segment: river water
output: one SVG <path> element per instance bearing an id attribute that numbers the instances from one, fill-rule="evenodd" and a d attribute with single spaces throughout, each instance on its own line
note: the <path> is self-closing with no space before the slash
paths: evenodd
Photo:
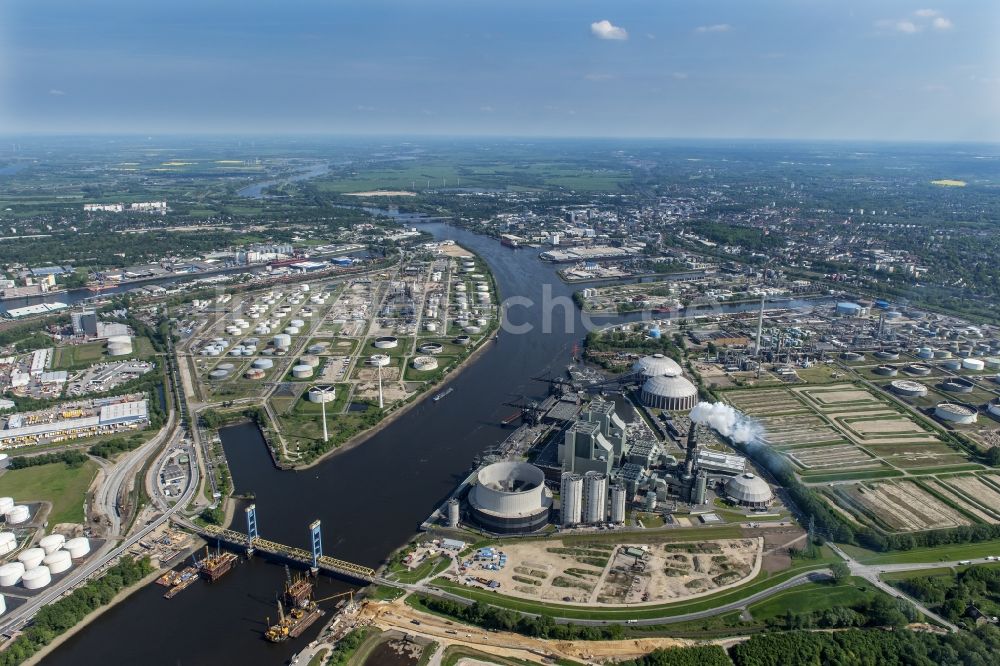
<path id="1" fill-rule="evenodd" d="M 554 266 L 540 262 L 532 250 L 511 251 L 492 239 L 439 223 L 429 223 L 420 227 L 440 239 L 451 238 L 481 255 L 493 269 L 502 298 L 522 295 L 536 304 L 509 306 L 508 319 L 515 325 L 529 324 L 532 330 L 521 335 L 505 331 L 474 362 L 448 383 L 456 390 L 438 402 L 425 400 L 362 444 L 301 473 L 275 470 L 255 426 L 241 425 L 221 431 L 237 493 L 255 492 L 259 531 L 266 538 L 308 549 L 307 525 L 314 519 L 322 519 L 324 553 L 373 567 L 413 536 L 419 525 L 466 474 L 475 455 L 507 436 L 497 422 L 511 411 L 503 402 L 545 396 L 548 386 L 531 378 L 561 374 L 570 360 L 572 349 L 585 335 L 578 312 L 569 300 L 574 289 L 557 279 Z M 274 599 L 284 577 L 284 568 L 258 558 L 241 564 L 214 585 L 199 583 L 170 600 L 162 599 L 162 588 L 151 584 L 117 605 L 51 655 L 45 664 L 60 665 L 143 663 L 168 665 L 220 663 L 273 664 L 286 660 L 316 636 L 320 623 L 300 638 L 281 645 L 269 645 L 261 637 L 268 616 L 275 618 Z M 345 582 L 321 578 L 317 599 L 348 588 Z M 549 324 L 540 304 L 555 302 Z M 237 512 L 234 529 L 244 530 L 243 512 Z M 744 310 L 753 305 L 728 308 Z"/>

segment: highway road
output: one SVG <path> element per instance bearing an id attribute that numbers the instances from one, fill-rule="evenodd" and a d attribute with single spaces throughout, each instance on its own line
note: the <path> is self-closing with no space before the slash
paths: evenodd
<path id="1" fill-rule="evenodd" d="M 834 544 L 828 543 L 832 550 L 845 560 L 850 570 L 852 575 L 864 578 L 891 596 L 906 600 L 914 606 L 922 613 L 953 632 L 957 632 L 959 628 L 930 610 L 920 602 L 880 579 L 880 573 L 914 571 L 941 568 L 948 568 L 974 562 L 983 563 L 987 561 L 984 557 L 977 560 L 965 560 L 948 562 L 870 565 L 863 565 Z"/>
<path id="2" fill-rule="evenodd" d="M 86 562 L 50 588 L 30 599 L 26 603 L 0 618 L 0 632 L 9 633 L 21 629 L 41 607 L 56 600 L 66 592 L 84 582 L 96 573 L 100 572 L 121 555 L 171 518 L 178 509 L 187 504 L 198 485 L 199 471 L 192 458 L 191 465 L 192 477 L 184 493 L 176 503 L 116 547 L 110 541 Z M 137 458 L 130 467 L 134 468 L 144 460 Z M 131 453 L 139 452 L 141 448 Z"/>

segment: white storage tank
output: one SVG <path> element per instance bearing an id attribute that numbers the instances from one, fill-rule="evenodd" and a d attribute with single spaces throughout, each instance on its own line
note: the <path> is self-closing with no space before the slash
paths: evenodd
<path id="1" fill-rule="evenodd" d="M 274 336 L 273 343 L 275 348 L 287 350 L 290 346 L 291 342 L 291 336 L 287 334 L 279 334 Z"/>
<path id="2" fill-rule="evenodd" d="M 46 556 L 43 560 L 43 564 L 52 574 L 56 574 L 64 572 L 68 570 L 72 567 L 72 559 L 70 553 L 65 550 L 58 550 Z"/>
<path id="3" fill-rule="evenodd" d="M 5 555 L 16 549 L 17 545 L 17 540 L 15 534 L 12 532 L 0 532 L 0 556 Z"/>
<path id="4" fill-rule="evenodd" d="M 312 377 L 313 372 L 313 368 L 308 365 L 300 364 L 292 367 L 292 376 L 297 379 L 306 379 Z"/>
<path id="5" fill-rule="evenodd" d="M 0 566 L 0 587 L 9 587 L 17 584 L 21 579 L 25 571 L 24 565 L 20 562 L 13 562 Z"/>
<path id="6" fill-rule="evenodd" d="M 51 583 L 51 574 L 48 568 L 43 566 L 38 566 L 27 571 L 23 574 L 22 579 L 23 586 L 27 589 L 31 590 L 43 588 Z"/>
<path id="7" fill-rule="evenodd" d="M 305 324 L 305 322 L 301 319 L 293 319 L 289 322 L 291 326 L 302 328 Z"/>
<path id="8" fill-rule="evenodd" d="M 14 499 L 11 497 L 0 497 L 0 514 L 5 514 L 9 512 L 14 506 Z"/>
<path id="9" fill-rule="evenodd" d="M 966 358 L 962 360 L 962 367 L 968 370 L 977 371 L 981 371 L 985 368 L 985 362 L 979 359 L 971 358 Z"/>
<path id="10" fill-rule="evenodd" d="M 319 366 L 320 362 L 319 357 L 311 354 L 306 354 L 308 355 L 303 355 L 300 359 L 300 364 L 309 366 L 315 368 Z"/>
<path id="11" fill-rule="evenodd" d="M 23 564 L 26 570 L 31 570 L 39 566 L 46 555 L 44 549 L 35 547 L 27 549 L 19 554 L 18 553 L 17 560 Z"/>
<path id="12" fill-rule="evenodd" d="M 64 536 L 59 534 L 51 534 L 40 539 L 38 545 L 45 551 L 46 555 L 52 554 L 62 548 L 66 540 Z"/>
<path id="13" fill-rule="evenodd" d="M 21 524 L 27 522 L 30 516 L 30 511 L 28 506 L 24 505 L 16 505 L 6 514 L 7 524 Z"/>
<path id="14" fill-rule="evenodd" d="M 284 333 L 290 336 L 299 334 L 300 330 L 298 326 L 288 326 L 284 329 Z"/>
<path id="15" fill-rule="evenodd" d="M 260 358 L 253 361 L 251 365 L 254 369 L 267 370 L 273 368 L 273 361 L 269 359 Z"/>
<path id="16" fill-rule="evenodd" d="M 78 559 L 84 557 L 90 552 L 90 547 L 89 540 L 85 537 L 77 537 L 68 540 L 65 545 L 66 552 L 67 550 L 73 559 Z"/>

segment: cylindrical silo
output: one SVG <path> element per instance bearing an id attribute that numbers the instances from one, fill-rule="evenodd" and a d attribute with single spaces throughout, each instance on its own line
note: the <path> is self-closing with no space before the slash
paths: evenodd
<path id="1" fill-rule="evenodd" d="M 287 334 L 279 334 L 273 337 L 273 344 L 275 348 L 283 350 L 287 350 L 290 346 L 291 342 L 291 336 Z"/>
<path id="2" fill-rule="evenodd" d="M 563 472 L 561 479 L 560 495 L 561 499 L 561 525 L 568 526 L 579 524 L 582 520 L 583 500 L 583 477 L 577 473 L 569 472 Z"/>
<path id="3" fill-rule="evenodd" d="M 21 579 L 25 571 L 24 565 L 20 562 L 12 562 L 0 566 L 0 587 L 9 587 L 17 584 Z"/>
<path id="4" fill-rule="evenodd" d="M 693 504 L 705 504 L 707 485 L 707 477 L 703 469 L 696 476 L 692 490 L 691 500 Z"/>
<path id="5" fill-rule="evenodd" d="M 591 471 L 584 474 L 584 517 L 583 522 L 591 524 L 605 522 L 607 517 L 607 497 L 608 479 L 607 475 L 596 471 Z"/>
<path id="6" fill-rule="evenodd" d="M 617 484 L 611 487 L 611 501 L 610 522 L 614 524 L 622 524 L 625 522 L 626 508 L 626 490 L 623 485 Z"/>
<path id="7" fill-rule="evenodd" d="M 25 588 L 31 590 L 43 588 L 51 582 L 51 574 L 48 568 L 43 566 L 38 566 L 25 572 L 22 577 L 22 583 Z"/>
<path id="8" fill-rule="evenodd" d="M 297 379 L 306 379 L 312 377 L 313 373 L 313 368 L 307 365 L 301 364 L 295 365 L 292 369 L 292 376 Z"/>
<path id="9" fill-rule="evenodd" d="M 24 505 L 16 505 L 6 514 L 7 524 L 21 524 L 27 522 L 30 516 L 30 511 L 28 506 Z"/>
<path id="10" fill-rule="evenodd" d="M 66 540 L 64 536 L 60 534 L 51 534 L 40 539 L 38 546 L 42 548 L 45 552 L 48 555 L 62 548 Z"/>
<path id="11" fill-rule="evenodd" d="M 87 555 L 90 551 L 90 547 L 89 540 L 85 537 L 77 537 L 69 540 L 65 543 L 65 548 L 70 554 L 72 558 L 78 559 Z"/>
<path id="12" fill-rule="evenodd" d="M 31 570 L 41 565 L 45 555 L 44 549 L 35 547 L 27 549 L 19 554 L 18 553 L 17 560 L 23 564 L 26 570 Z"/>
<path id="13" fill-rule="evenodd" d="M 0 497 L 0 514 L 5 514 L 9 512 L 14 506 L 14 499 L 11 497 Z"/>
<path id="14" fill-rule="evenodd" d="M 17 546 L 17 542 L 15 534 L 12 532 L 0 532 L 0 556 L 5 555 L 15 550 Z"/>
<path id="15" fill-rule="evenodd" d="M 447 504 L 448 518 L 448 526 L 454 528 L 458 527 L 460 520 L 460 505 L 458 500 L 454 498 L 448 500 Z"/>
<path id="16" fill-rule="evenodd" d="M 49 569 L 50 573 L 55 574 L 61 573 L 68 570 L 72 567 L 72 561 L 70 553 L 65 550 L 58 550 L 46 556 L 43 560 L 43 565 Z"/>

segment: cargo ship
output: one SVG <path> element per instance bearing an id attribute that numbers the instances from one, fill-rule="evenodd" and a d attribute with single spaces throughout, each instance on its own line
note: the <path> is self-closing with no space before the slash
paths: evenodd
<path id="1" fill-rule="evenodd" d="M 454 388 L 449 388 L 439 393 L 433 397 L 433 401 L 437 402 L 448 395 L 454 391 Z"/>
<path id="2" fill-rule="evenodd" d="M 299 636 L 324 614 L 312 598 L 313 584 L 308 578 L 302 577 L 293 581 L 289 579 L 286 583 L 284 593 L 278 603 L 279 620 L 277 624 L 269 626 L 265 633 L 265 638 L 272 642 L 282 642 Z"/>
<path id="3" fill-rule="evenodd" d="M 164 594 L 164 598 L 170 599 L 189 587 L 198 580 L 198 569 L 193 566 L 189 566 L 178 572 L 170 572 L 175 574 L 170 583 L 170 589 Z"/>
<path id="4" fill-rule="evenodd" d="M 206 546 L 206 555 L 205 559 L 201 560 L 198 565 L 199 572 L 203 578 L 210 582 L 214 582 L 230 571 L 233 565 L 238 559 L 235 554 L 228 552 L 217 553 L 211 557 Z"/>

